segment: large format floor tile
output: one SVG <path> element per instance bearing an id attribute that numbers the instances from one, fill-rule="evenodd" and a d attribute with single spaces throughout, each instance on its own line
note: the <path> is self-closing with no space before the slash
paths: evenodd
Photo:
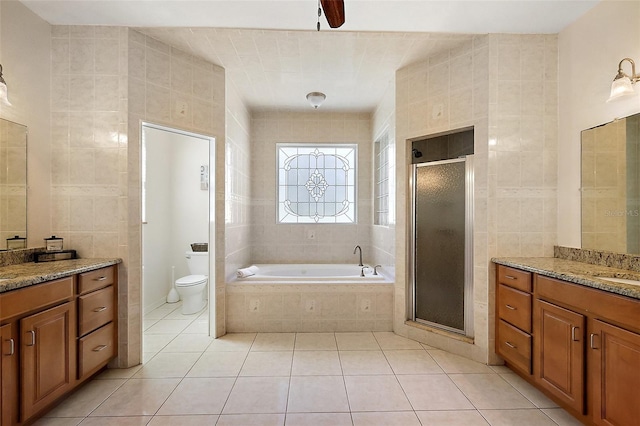
<path id="1" fill-rule="evenodd" d="M 161 406 L 177 386 L 181 379 L 130 379 L 115 392 L 94 411 L 90 416 L 135 416 L 154 415 Z"/>
<path id="2" fill-rule="evenodd" d="M 278 413 L 285 413 L 286 409 L 289 386 L 289 377 L 239 377 L 236 382 L 225 406 L 223 410 L 223 414 L 255 414 Z"/>
<path id="3" fill-rule="evenodd" d="M 506 409 L 535 408 L 535 406 L 500 376 L 496 374 L 455 374 L 449 376 L 457 386 L 467 397 L 476 408 L 481 409 Z"/>
<path id="4" fill-rule="evenodd" d="M 342 376 L 325 376 L 319 377 L 308 376 L 304 377 L 292 377 L 290 383 L 289 397 L 287 408 L 287 412 L 313 412 L 317 413 L 326 412 L 349 412 L 349 404 L 347 398 L 344 381 Z"/>
<path id="5" fill-rule="evenodd" d="M 344 376 L 350 407 L 352 411 L 394 411 L 413 410 L 404 392 L 400 386 L 395 376 L 391 375 L 389 376 Z"/>
<path id="6" fill-rule="evenodd" d="M 235 382 L 235 378 L 185 378 L 178 386 L 164 403 L 157 414 L 160 415 L 173 415 L 220 414 Z"/>
<path id="7" fill-rule="evenodd" d="M 207 311 L 182 317 L 179 304 L 161 306 L 147 317 L 143 343 L 145 365 L 126 369 L 107 370 L 80 388 L 34 425 L 39 426 L 113 425 L 190 426 L 212 425 L 269 426 L 324 426 L 429 425 L 433 426 L 542 425 L 577 426 L 579 422 L 510 370 L 500 366 L 487 366 L 387 332 L 297 333 L 236 333 L 213 339 L 208 336 Z"/>

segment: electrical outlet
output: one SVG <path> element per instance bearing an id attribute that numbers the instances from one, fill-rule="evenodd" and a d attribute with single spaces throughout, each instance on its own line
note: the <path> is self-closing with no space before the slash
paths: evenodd
<path id="1" fill-rule="evenodd" d="M 315 300 L 309 299 L 305 301 L 305 311 L 308 312 L 315 312 L 316 308 Z"/>
<path id="2" fill-rule="evenodd" d="M 308 240 L 313 240 L 317 237 L 316 236 L 315 230 L 307 230 L 307 231 L 306 235 Z"/>
<path id="3" fill-rule="evenodd" d="M 178 100 L 176 103 L 175 107 L 176 107 L 175 111 L 177 116 L 186 117 L 188 110 L 188 104 L 186 101 Z"/>
<path id="4" fill-rule="evenodd" d="M 360 305 L 361 311 L 364 312 L 370 312 L 371 310 L 371 300 L 369 299 L 362 299 Z"/>
<path id="5" fill-rule="evenodd" d="M 260 310 L 260 300 L 258 299 L 251 299 L 249 305 L 249 311 L 252 312 L 259 312 Z"/>

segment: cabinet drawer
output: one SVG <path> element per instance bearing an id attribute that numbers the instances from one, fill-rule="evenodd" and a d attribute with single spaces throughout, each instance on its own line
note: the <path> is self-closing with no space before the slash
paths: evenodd
<path id="1" fill-rule="evenodd" d="M 59 303 L 72 298 L 74 294 L 74 276 L 68 277 L 31 286 L 0 294 L 0 319 L 7 319 L 34 312 Z"/>
<path id="2" fill-rule="evenodd" d="M 509 364 L 531 375 L 531 336 L 503 321 L 499 319 L 497 343 L 497 348 L 498 354 L 502 356 Z"/>
<path id="3" fill-rule="evenodd" d="M 532 295 L 501 284 L 498 287 L 498 312 L 499 318 L 528 333 L 531 333 L 532 327 Z"/>
<path id="4" fill-rule="evenodd" d="M 107 363 L 115 354 L 114 329 L 113 322 L 80 339 L 78 347 L 79 360 L 78 369 L 78 378 L 81 378 L 96 371 Z"/>
<path id="5" fill-rule="evenodd" d="M 81 294 L 105 287 L 114 284 L 116 276 L 115 275 L 116 266 L 111 266 L 109 267 L 103 268 L 79 274 L 78 279 L 78 293 Z"/>
<path id="6" fill-rule="evenodd" d="M 109 287 L 78 297 L 78 324 L 79 336 L 82 336 L 114 320 L 114 290 L 113 285 Z"/>
<path id="7" fill-rule="evenodd" d="M 498 282 L 505 285 L 527 292 L 532 292 L 532 273 L 508 267 L 502 265 L 498 265 Z"/>

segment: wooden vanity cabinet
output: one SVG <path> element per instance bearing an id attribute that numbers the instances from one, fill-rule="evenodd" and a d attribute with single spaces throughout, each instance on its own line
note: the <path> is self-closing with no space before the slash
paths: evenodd
<path id="1" fill-rule="evenodd" d="M 0 326 L 0 420 L 0 425 L 10 425 L 18 422 L 18 346 L 17 328 L 14 324 L 11 323 Z"/>
<path id="2" fill-rule="evenodd" d="M 535 350 L 534 375 L 537 382 L 542 387 L 579 413 L 584 413 L 584 377 L 585 355 L 584 335 L 585 331 L 585 316 L 547 302 L 536 299 L 534 303 L 534 321 L 536 328 L 534 343 Z"/>
<path id="3" fill-rule="evenodd" d="M 596 425 L 631 425 L 636 424 L 640 418 L 640 399 L 638 395 L 640 387 L 640 334 L 617 327 L 598 320 L 593 320 L 589 325 L 589 340 L 590 374 L 592 409 L 592 417 Z"/>
<path id="4" fill-rule="evenodd" d="M 531 374 L 532 368 L 532 316 L 531 312 L 532 306 L 532 274 L 527 272 L 499 265 L 497 273 L 498 281 L 497 285 L 496 318 L 496 352 L 503 357 L 508 365 L 526 374 Z"/>
<path id="5" fill-rule="evenodd" d="M 75 384 L 75 311 L 72 300 L 65 303 L 30 316 L 20 319 L 21 341 L 21 415 L 22 419 L 28 419 L 43 409 L 70 390 Z"/>
<path id="6" fill-rule="evenodd" d="M 513 287 L 505 291 L 501 289 L 505 282 L 501 277 L 506 275 L 515 276 L 508 267 L 498 265 L 497 275 L 496 324 L 496 352 L 505 359 L 506 364 L 585 424 L 616 426 L 636 426 L 640 417 L 640 398 L 637 393 L 640 388 L 640 300 L 524 271 L 515 271 L 531 275 L 533 286 L 531 293 L 533 304 L 531 314 L 532 326 L 530 335 L 512 323 L 526 324 L 526 319 L 522 320 L 503 305 L 514 303 Z M 531 336 L 532 340 L 530 351 L 533 370 L 528 372 L 523 367 L 525 361 L 504 350 L 500 342 L 513 342 L 515 329 L 521 337 Z M 522 346 L 522 342 L 513 346 Z M 521 278 L 527 275 L 517 275 Z"/>
<path id="7" fill-rule="evenodd" d="M 10 426 L 32 422 L 60 398 L 107 365 L 117 354 L 117 290 L 117 266 L 110 266 L 93 271 L 39 284 L 0 294 L 0 335 L 1 339 L 0 386 L 1 407 L 0 426 Z"/>
<path id="8" fill-rule="evenodd" d="M 116 344 L 117 340 L 116 329 L 117 314 L 116 309 L 117 303 L 116 299 L 117 293 L 115 286 L 117 273 L 115 266 L 110 266 L 78 275 L 78 353 L 77 376 L 79 380 L 84 380 L 106 365 L 106 363 L 117 354 Z"/>

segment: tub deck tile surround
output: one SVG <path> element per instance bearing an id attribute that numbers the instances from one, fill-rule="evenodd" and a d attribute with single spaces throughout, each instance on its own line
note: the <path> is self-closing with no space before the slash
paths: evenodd
<path id="1" fill-rule="evenodd" d="M 620 278 L 640 281 L 640 272 L 604 266 L 564 259 L 554 258 L 492 258 L 493 262 L 499 264 L 536 273 L 546 276 L 626 296 L 640 300 L 640 286 L 636 285 L 612 282 L 599 279 L 599 277 L 607 277 Z"/>
<path id="2" fill-rule="evenodd" d="M 0 293 L 30 286 L 36 284 L 90 271 L 117 264 L 123 261 L 118 258 L 107 258 L 105 259 L 81 259 L 65 260 L 37 263 L 23 263 L 13 264 L 9 266 L 0 267 Z"/>

